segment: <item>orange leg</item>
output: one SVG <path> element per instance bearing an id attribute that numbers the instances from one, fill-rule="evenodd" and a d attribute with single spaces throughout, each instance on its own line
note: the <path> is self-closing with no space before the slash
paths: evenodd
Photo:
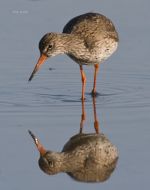
<path id="1" fill-rule="evenodd" d="M 93 99 L 93 104 L 94 118 L 94 127 L 97 134 L 99 134 L 99 122 L 97 118 L 96 109 L 96 101 L 94 96 Z"/>
<path id="2" fill-rule="evenodd" d="M 86 80 L 86 76 L 81 65 L 80 66 L 81 77 L 82 83 L 82 94 L 81 99 L 84 100 L 85 98 L 85 90 Z"/>
<path id="3" fill-rule="evenodd" d="M 82 112 L 81 116 L 80 129 L 80 133 L 82 133 L 83 128 L 85 120 L 86 120 L 86 116 L 85 109 L 84 100 L 82 100 Z"/>
<path id="4" fill-rule="evenodd" d="M 95 96 L 96 94 L 96 83 L 97 75 L 99 68 L 99 64 L 95 64 L 94 66 L 95 68 L 94 77 L 94 81 L 93 86 L 92 95 Z"/>

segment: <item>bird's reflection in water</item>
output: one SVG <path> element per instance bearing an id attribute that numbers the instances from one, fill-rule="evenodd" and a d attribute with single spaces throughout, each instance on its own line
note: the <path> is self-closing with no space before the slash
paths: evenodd
<path id="1" fill-rule="evenodd" d="M 94 122 L 95 133 L 83 134 L 83 127 L 85 119 L 84 101 L 82 101 L 82 111 L 80 127 L 80 132 L 76 135 L 70 138 L 70 139 L 64 146 L 62 152 L 47 151 L 40 142 L 30 130 L 29 132 L 31 136 L 32 136 L 39 152 L 40 152 L 39 165 L 41 169 L 46 173 L 50 175 L 56 174 L 60 172 L 65 172 L 74 179 L 78 181 L 87 182 L 102 182 L 108 179 L 116 167 L 118 156 L 117 148 L 113 145 L 105 135 L 99 132 L 99 123 L 96 115 L 96 111 L 95 98 L 93 98 Z"/>

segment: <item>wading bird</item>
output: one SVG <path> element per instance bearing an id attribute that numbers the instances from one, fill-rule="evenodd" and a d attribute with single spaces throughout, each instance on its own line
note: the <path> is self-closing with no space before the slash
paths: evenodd
<path id="1" fill-rule="evenodd" d="M 82 86 L 82 92 L 81 99 L 85 99 L 85 95 L 86 76 L 83 70 L 83 65 L 93 65 L 95 69 L 94 74 L 94 80 L 92 94 L 94 97 L 96 94 L 96 83 L 97 73 L 99 68 L 99 64 L 101 63 L 109 57 L 116 51 L 118 44 L 119 39 L 118 34 L 111 20 L 104 16 L 98 13 L 87 13 L 76 17 L 70 20 L 65 26 L 62 33 L 53 33 L 53 32 L 45 34 L 42 38 L 39 43 L 40 57 L 29 79 L 31 81 L 35 73 L 39 70 L 40 66 L 44 63 L 47 58 L 50 57 L 55 56 L 59 54 L 66 54 L 77 63 L 79 64 L 81 74 Z"/>

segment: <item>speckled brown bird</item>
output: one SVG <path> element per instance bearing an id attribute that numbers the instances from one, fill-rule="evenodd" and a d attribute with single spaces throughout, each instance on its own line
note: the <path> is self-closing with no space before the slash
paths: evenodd
<path id="1" fill-rule="evenodd" d="M 45 149 L 35 135 L 30 131 L 29 132 L 33 139 L 35 143 L 40 154 L 39 165 L 42 171 L 49 175 L 53 175 L 62 172 L 66 173 L 74 179 L 78 181 L 87 182 L 101 182 L 107 180 L 110 176 L 114 170 L 116 166 L 118 158 L 118 152 L 116 146 L 111 143 L 107 137 L 103 134 L 97 134 L 93 133 L 87 134 L 80 133 L 70 138 L 68 142 L 64 146 L 62 152 L 49 151 Z"/>
<path id="2" fill-rule="evenodd" d="M 29 79 L 31 81 L 35 73 L 39 70 L 40 66 L 44 63 L 47 58 L 50 57 L 55 56 L 59 54 L 66 54 L 77 63 L 79 64 L 81 74 L 82 86 L 82 93 L 81 98 L 84 99 L 85 95 L 86 76 L 83 70 L 83 65 L 93 65 L 95 69 L 94 74 L 94 81 L 93 86 L 92 95 L 96 95 L 96 82 L 97 74 L 99 67 L 99 63 L 101 63 L 105 60 L 115 52 L 117 48 L 119 39 L 118 34 L 112 21 L 103 15 L 98 13 L 87 13 L 76 17 L 70 20 L 65 26 L 62 33 L 55 33 L 51 32 L 43 36 L 39 43 L 40 57 Z"/>

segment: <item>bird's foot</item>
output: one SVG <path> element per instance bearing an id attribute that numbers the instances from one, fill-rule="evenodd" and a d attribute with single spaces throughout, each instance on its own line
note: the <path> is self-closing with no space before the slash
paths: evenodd
<path id="1" fill-rule="evenodd" d="M 81 97 L 81 101 L 85 101 L 87 99 L 85 97 Z"/>
<path id="2" fill-rule="evenodd" d="M 91 95 L 92 97 L 96 97 L 100 94 L 94 90 L 92 90 Z"/>

